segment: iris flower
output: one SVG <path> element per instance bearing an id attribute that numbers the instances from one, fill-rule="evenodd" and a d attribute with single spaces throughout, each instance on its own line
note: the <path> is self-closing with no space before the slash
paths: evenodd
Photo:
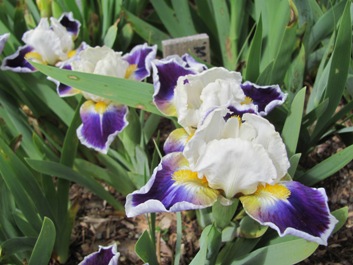
<path id="1" fill-rule="evenodd" d="M 80 25 L 79 21 L 73 19 L 72 13 L 64 13 L 58 20 L 52 17 L 50 19 L 50 24 L 47 18 L 42 18 L 36 28 L 25 32 L 22 38 L 25 45 L 19 48 L 16 53 L 5 58 L 1 66 L 2 70 L 9 70 L 17 72 L 33 72 L 37 70 L 27 61 L 29 59 L 39 63 L 53 65 L 68 59 L 75 53 L 74 48 L 74 40 L 77 36 L 79 31 Z"/>
<path id="2" fill-rule="evenodd" d="M 9 33 L 5 33 L 5 34 L 0 35 L 0 54 L 1 54 L 4 48 L 8 38 L 10 34 Z"/>
<path id="3" fill-rule="evenodd" d="M 238 198 L 242 203 L 244 209 L 247 214 L 262 225 L 267 225 L 274 229 L 282 236 L 289 234 L 301 237 L 319 244 L 327 245 L 327 240 L 337 221 L 330 213 L 327 203 L 327 197 L 324 189 L 309 188 L 295 181 L 288 181 L 287 170 L 290 166 L 287 156 L 285 146 L 280 136 L 271 123 L 259 115 L 252 113 L 230 116 L 231 112 L 228 108 L 217 108 L 207 114 L 181 152 L 173 152 L 164 156 L 147 184 L 140 189 L 128 195 L 125 207 L 127 216 L 131 217 L 141 214 L 152 212 L 172 212 L 195 209 L 199 209 L 211 206 L 218 200 L 225 205 L 231 204 L 234 199 Z"/>
<path id="4" fill-rule="evenodd" d="M 99 246 L 99 250 L 96 252 L 92 253 L 84 258 L 82 262 L 79 263 L 79 265 L 118 265 L 118 261 L 120 254 L 117 250 L 116 244 L 113 244 L 113 245 L 105 247 L 101 246 Z"/>
<path id="5" fill-rule="evenodd" d="M 243 113 L 249 112 L 264 116 L 277 106 L 283 104 L 287 95 L 283 93 L 278 85 L 264 86 L 260 86 L 248 81 L 243 83 L 240 72 L 229 71 L 224 68 L 213 68 L 196 73 L 174 61 L 167 62 L 169 63 L 153 62 L 159 67 L 153 67 L 154 71 L 154 85 L 155 89 L 154 98 L 154 102 L 161 112 L 171 116 L 177 116 L 179 124 L 189 133 L 192 131 L 209 111 L 216 107 L 226 107 L 230 110 L 230 114 L 239 114 L 238 111 Z"/>
<path id="6" fill-rule="evenodd" d="M 207 69 L 205 65 L 196 61 L 193 57 L 188 54 L 185 54 L 181 57 L 177 55 L 172 55 L 160 60 L 152 60 L 153 77 L 154 91 L 153 100 L 158 109 L 163 113 L 169 116 L 176 116 L 176 109 L 171 100 L 174 98 L 174 88 L 176 87 L 178 78 L 190 74 L 196 74 L 201 72 Z"/>
<path id="7" fill-rule="evenodd" d="M 87 100 L 81 107 L 80 112 L 82 124 L 77 131 L 78 138 L 80 139 L 81 143 L 102 153 L 107 153 L 109 146 L 115 138 L 117 134 L 123 130 L 128 124 L 127 117 L 129 107 L 87 92 L 82 91 L 70 86 L 61 83 L 55 80 L 50 79 L 56 83 L 59 96 L 66 97 L 81 93 Z M 151 47 L 146 44 L 138 45 L 131 50 L 131 52 L 122 56 L 122 52 L 117 52 L 107 47 L 89 47 L 86 45 L 73 57 L 65 63 L 59 67 L 69 70 L 104 75 L 140 81 L 144 79 L 150 75 L 151 61 L 155 58 L 156 52 L 156 46 Z"/>

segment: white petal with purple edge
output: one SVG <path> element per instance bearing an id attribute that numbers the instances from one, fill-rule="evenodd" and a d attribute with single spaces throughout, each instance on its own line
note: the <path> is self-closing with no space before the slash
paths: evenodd
<path id="1" fill-rule="evenodd" d="M 280 236 L 289 235 L 297 236 L 322 245 L 327 245 L 327 240 L 334 228 L 337 222 L 336 218 L 330 214 L 327 202 L 327 197 L 324 189 L 320 188 L 319 189 L 307 187 L 295 181 L 287 181 L 272 185 L 259 186 L 257 191 L 254 194 L 240 197 L 242 203 L 245 210 L 249 216 L 263 225 L 269 226 L 277 231 Z"/>
<path id="2" fill-rule="evenodd" d="M 117 134 L 123 130 L 128 124 L 126 117 L 128 112 L 128 108 L 123 105 L 112 104 L 114 103 L 107 104 L 103 102 L 95 102 L 88 100 L 81 106 L 80 113 L 83 124 L 77 129 L 77 134 L 82 144 L 94 149 L 102 153 L 107 153 L 110 145 L 115 138 Z"/>

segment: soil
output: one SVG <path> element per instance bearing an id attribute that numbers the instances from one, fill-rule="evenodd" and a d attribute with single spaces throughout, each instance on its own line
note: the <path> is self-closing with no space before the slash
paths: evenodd
<path id="1" fill-rule="evenodd" d="M 73 184 L 71 188 L 71 200 L 78 201 L 81 206 L 77 216 L 72 238 L 71 252 L 72 256 L 67 264 L 72 265 L 77 264 L 87 255 L 98 250 L 98 245 L 106 246 L 116 242 L 120 256 L 119 264 L 143 264 L 137 256 L 134 250 L 135 243 L 141 234 L 149 228 L 145 216 L 139 216 L 135 218 L 126 218 L 123 213 L 117 212 L 109 205 L 83 187 Z M 325 188 L 329 198 L 329 206 L 332 211 L 345 206 L 349 208 L 348 220 L 341 230 L 330 237 L 327 246 L 320 246 L 312 256 L 300 263 L 302 265 L 312 264 L 323 265 L 346 265 L 353 264 L 353 194 L 353 161 L 341 170 L 316 186 Z M 172 264 L 176 235 L 176 221 L 175 214 L 157 214 L 156 227 L 156 241 L 159 264 Z M 182 257 L 181 264 L 189 264 L 199 248 L 199 238 L 201 231 L 194 217 L 183 211 L 183 224 Z M 315 149 L 304 163 L 309 168 L 345 147 L 337 136 L 318 146 Z M 123 202 L 123 198 L 116 194 L 114 195 Z M 113 195 L 115 191 L 107 187 Z"/>

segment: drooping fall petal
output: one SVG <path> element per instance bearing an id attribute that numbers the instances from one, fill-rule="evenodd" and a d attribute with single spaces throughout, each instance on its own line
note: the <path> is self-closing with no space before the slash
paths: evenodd
<path id="1" fill-rule="evenodd" d="M 139 190 L 127 195 L 125 208 L 127 216 L 131 217 L 146 213 L 155 212 L 174 212 L 178 211 L 204 208 L 212 205 L 217 200 L 219 192 L 210 188 L 206 180 L 198 178 L 197 173 L 190 170 L 187 160 L 183 157 L 182 153 L 170 153 L 163 157 L 159 165 L 154 171 L 152 176 L 145 186 Z"/>
<path id="2" fill-rule="evenodd" d="M 77 134 L 82 144 L 86 145 L 87 147 L 92 148 L 103 153 L 107 153 L 109 147 L 112 142 L 115 138 L 117 134 L 123 130 L 128 124 L 126 117 L 128 112 L 128 108 L 123 105 L 112 104 L 114 103 L 107 104 L 103 102 L 94 102 L 89 100 L 84 103 L 81 107 L 80 113 L 83 124 L 77 129 Z"/>
<path id="3" fill-rule="evenodd" d="M 255 193 L 247 196 L 240 197 L 243 206 L 248 215 L 263 225 L 267 225 L 274 229 L 282 236 L 289 234 L 303 238 L 323 245 L 327 245 L 327 240 L 329 236 L 334 228 L 337 221 L 335 217 L 331 215 L 327 203 L 327 197 L 324 189 L 320 188 L 319 189 L 307 187 L 295 181 L 287 181 L 272 185 L 260 185 Z"/>

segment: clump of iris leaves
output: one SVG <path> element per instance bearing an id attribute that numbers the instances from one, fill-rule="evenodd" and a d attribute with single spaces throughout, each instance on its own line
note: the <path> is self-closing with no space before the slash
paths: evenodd
<path id="1" fill-rule="evenodd" d="M 84 41 L 92 46 L 105 45 L 119 51 L 128 51 L 133 45 L 142 43 L 157 44 L 160 56 L 162 51 L 161 40 L 204 33 L 210 36 L 211 65 L 240 71 L 244 79 L 260 84 L 279 84 L 288 97 L 284 105 L 274 110 L 268 118 L 280 133 L 287 147 L 291 163 L 290 174 L 297 181 L 312 186 L 334 174 L 353 159 L 353 127 L 346 126 L 352 119 L 353 73 L 351 52 L 352 26 L 350 1 L 252 0 L 227 1 L 197 0 L 133 0 L 129 1 L 115 0 L 85 1 L 58 0 L 46 1 L 22 0 L 16 1 L 5 0 L 0 2 L 0 34 L 11 33 L 1 58 L 13 53 L 21 44 L 22 33 L 37 25 L 41 17 L 58 16 L 69 11 L 82 23 L 77 43 Z M 38 65 L 39 72 L 32 74 L 21 74 L 0 70 L 0 264 L 22 264 L 25 259 L 30 265 L 48 264 L 51 258 L 64 265 L 70 258 L 70 237 L 78 208 L 68 197 L 70 183 L 74 182 L 86 187 L 120 211 L 124 211 L 123 205 L 102 187 L 102 180 L 124 196 L 143 185 L 160 159 L 158 149 L 150 146 L 159 146 L 159 124 L 162 118 L 152 104 L 153 84 L 145 83 L 141 95 L 141 83 L 102 77 L 92 75 L 88 83 L 77 73 L 72 81 L 63 70 Z M 200 249 L 191 264 L 203 264 L 209 255 L 213 255 L 215 264 L 291 264 L 301 261 L 313 253 L 318 245 L 295 237 L 278 238 L 269 233 L 257 235 L 251 226 L 243 228 L 245 235 L 248 228 L 249 237 L 227 240 L 236 228 L 226 227 L 222 232 L 223 244 L 214 247 L 210 240 L 212 231 L 205 229 L 200 239 Z M 76 128 L 80 122 L 78 112 L 81 100 L 80 96 L 63 99 L 57 96 L 54 85 L 45 78 L 49 73 L 59 80 L 84 91 L 106 96 L 119 89 L 119 102 L 130 106 L 129 125 L 112 145 L 107 155 L 100 154 L 77 143 Z M 338 135 L 347 147 L 311 168 L 304 168 L 299 164 L 315 147 L 334 135 Z M 157 264 L 154 244 L 155 214 L 149 214 L 150 229 L 142 235 L 136 246 L 136 251 L 143 261 L 151 265 Z M 177 237 L 174 265 L 181 261 L 180 240 L 182 233 L 181 218 L 178 214 Z M 334 232 L 342 227 L 349 213 L 345 207 L 332 213 L 339 221 Z M 210 220 L 200 218 L 200 226 L 207 226 Z M 142 105 L 145 110 L 133 108 Z M 136 98 L 136 103 L 126 99 Z M 216 248 L 218 253 L 210 253 Z M 97 88 L 103 82 L 105 86 Z"/>

